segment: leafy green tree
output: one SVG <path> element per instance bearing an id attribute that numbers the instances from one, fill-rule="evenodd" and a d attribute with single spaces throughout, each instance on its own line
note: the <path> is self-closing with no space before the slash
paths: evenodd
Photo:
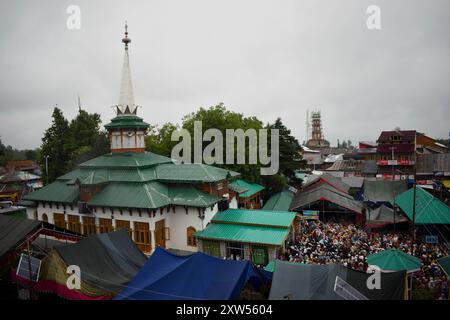
<path id="1" fill-rule="evenodd" d="M 295 176 L 296 170 L 300 169 L 305 166 L 305 162 L 301 157 L 300 153 L 302 150 L 301 146 L 296 138 L 291 135 L 291 130 L 286 127 L 282 122 L 281 118 L 277 118 L 274 123 L 267 126 L 268 130 L 279 129 L 279 174 L 285 177 L 286 182 L 296 187 L 300 186 L 302 181 Z M 285 186 L 281 182 L 281 179 L 277 178 L 273 179 L 271 178 L 263 177 L 263 179 L 268 186 L 275 189 L 279 189 Z M 277 186 L 272 185 L 276 182 L 281 184 Z"/>
<path id="2" fill-rule="evenodd" d="M 255 117 L 246 117 L 242 114 L 227 110 L 224 104 L 220 103 L 219 105 L 213 106 L 207 109 L 201 108 L 197 111 L 185 116 L 182 121 L 182 127 L 190 132 L 192 140 L 194 137 L 194 121 L 202 121 L 202 134 L 207 130 L 211 128 L 219 129 L 223 136 L 224 150 L 226 150 L 226 129 L 241 129 L 245 131 L 249 129 L 254 129 L 257 131 L 263 128 L 263 123 Z M 260 182 L 260 164 L 244 164 L 246 165 L 228 164 L 216 164 L 216 166 L 231 170 L 240 172 L 242 177 L 247 180 L 253 182 Z M 248 143 L 246 143 L 246 149 L 245 151 L 246 159 L 248 159 Z M 211 142 L 203 142 L 203 150 L 207 145 Z M 235 160 L 236 158 L 237 149 L 235 146 Z"/>
<path id="3" fill-rule="evenodd" d="M 165 156 L 170 157 L 172 149 L 177 143 L 176 141 L 171 141 L 172 132 L 179 129 L 178 125 L 175 125 L 169 122 L 165 124 L 160 128 L 156 126 L 151 126 L 148 134 L 145 138 L 145 146 L 146 150 L 158 154 Z"/>
<path id="4" fill-rule="evenodd" d="M 70 159 L 70 152 L 69 148 L 71 139 L 68 120 L 64 116 L 62 112 L 59 108 L 55 107 L 52 116 L 52 125 L 46 130 L 42 139 L 41 152 L 38 161 L 42 169 L 44 181 L 46 181 L 47 177 L 45 166 L 45 157 L 49 155 L 48 164 L 48 181 L 52 182 L 58 177 L 66 173 Z"/>
<path id="5" fill-rule="evenodd" d="M 84 110 L 80 109 L 78 115 L 70 122 L 69 129 L 69 139 L 67 147 L 70 159 L 68 166 L 69 170 L 73 168 L 77 165 L 88 160 L 106 153 L 110 151 L 109 140 L 106 132 L 100 131 L 101 120 L 100 115 L 96 113 L 90 114 Z"/>

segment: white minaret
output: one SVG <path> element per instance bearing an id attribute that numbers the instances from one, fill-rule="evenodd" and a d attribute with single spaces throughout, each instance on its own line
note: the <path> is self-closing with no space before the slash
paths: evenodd
<path id="1" fill-rule="evenodd" d="M 137 152 L 145 152 L 145 143 L 144 138 L 150 125 L 142 121 L 144 120 L 137 116 L 137 106 L 135 105 L 129 61 L 128 46 L 132 39 L 128 38 L 127 23 L 125 23 L 125 37 L 121 40 L 125 45 L 125 50 L 120 91 L 119 104 L 115 106 L 117 115 L 111 122 L 105 126 L 109 133 L 112 153 Z"/>
<path id="2" fill-rule="evenodd" d="M 121 40 L 125 45 L 125 49 L 123 65 L 119 103 L 117 106 L 117 114 L 136 114 L 137 108 L 135 104 L 134 99 L 133 89 L 130 69 L 128 49 L 128 44 L 132 41 L 128 36 L 128 26 L 125 22 L 125 37 Z"/>

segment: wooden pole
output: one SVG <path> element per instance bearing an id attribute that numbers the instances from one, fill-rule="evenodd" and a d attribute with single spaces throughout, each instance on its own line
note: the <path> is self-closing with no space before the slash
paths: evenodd
<path id="1" fill-rule="evenodd" d="M 28 238 L 27 242 L 28 260 L 29 276 L 30 284 L 29 288 L 30 300 L 32 300 L 32 287 L 31 282 L 32 284 L 32 270 L 31 265 L 30 248 L 30 241 Z"/>

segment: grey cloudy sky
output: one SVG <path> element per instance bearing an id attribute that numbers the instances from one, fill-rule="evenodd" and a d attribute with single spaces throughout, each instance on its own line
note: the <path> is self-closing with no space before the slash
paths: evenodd
<path id="1" fill-rule="evenodd" d="M 206 107 L 223 102 L 232 110 L 255 116 L 266 122 L 280 116 L 301 142 L 306 138 L 305 120 L 307 108 L 322 110 L 325 136 L 334 146 L 337 139 L 376 140 L 381 130 L 390 130 L 397 126 L 403 129 L 416 129 L 437 137 L 447 137 L 450 130 L 450 2 L 446 0 L 387 0 L 321 1 L 208 0 L 96 1 L 0 0 L 0 136 L 3 142 L 19 148 L 33 148 L 40 145 L 43 132 L 50 124 L 52 109 L 56 103 L 70 119 L 77 113 L 77 93 L 88 111 L 100 113 L 104 124 L 115 115 L 110 106 L 118 103 L 123 51 L 122 38 L 124 20 L 128 19 L 131 42 L 130 57 L 136 103 L 143 106 L 138 114 L 152 124 L 181 121 L 182 116 L 202 106 Z M 369 31 L 366 26 L 366 8 L 372 4 L 380 6 L 382 30 Z M 66 9 L 71 3 L 81 7 L 81 30 L 68 30 Z"/>

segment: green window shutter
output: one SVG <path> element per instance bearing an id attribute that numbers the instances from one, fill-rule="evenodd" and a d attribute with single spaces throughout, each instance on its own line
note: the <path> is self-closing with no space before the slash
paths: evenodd
<path id="1" fill-rule="evenodd" d="M 268 252 L 267 247 L 259 247 L 255 246 L 253 247 L 252 248 L 252 261 L 257 265 L 266 265 L 268 262 Z"/>

